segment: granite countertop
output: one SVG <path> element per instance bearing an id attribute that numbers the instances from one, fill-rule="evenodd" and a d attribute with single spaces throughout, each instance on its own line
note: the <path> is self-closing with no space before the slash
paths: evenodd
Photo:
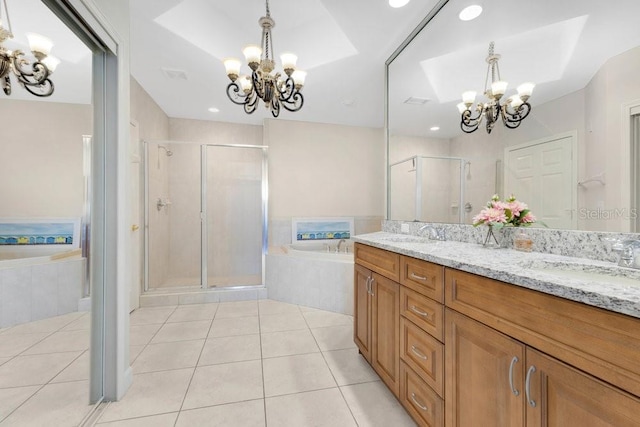
<path id="1" fill-rule="evenodd" d="M 503 248 L 497 249 L 486 248 L 478 244 L 449 241 L 438 241 L 416 236 L 383 232 L 352 236 L 353 241 L 475 274 L 612 311 L 640 318 L 640 270 L 619 267 L 613 263 L 534 252 L 528 253 Z"/>

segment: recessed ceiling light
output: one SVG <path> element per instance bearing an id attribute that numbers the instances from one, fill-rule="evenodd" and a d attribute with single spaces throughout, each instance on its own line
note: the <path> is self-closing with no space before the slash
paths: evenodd
<path id="1" fill-rule="evenodd" d="M 409 3 L 410 0 L 389 0 L 389 5 L 394 8 L 399 8 L 404 6 Z"/>
<path id="2" fill-rule="evenodd" d="M 476 18 L 481 14 L 483 9 L 480 5 L 472 5 L 463 9 L 459 14 L 459 19 L 463 21 L 468 21 L 472 20 Z"/>
<path id="3" fill-rule="evenodd" d="M 438 126 L 434 126 L 429 129 L 432 131 L 437 131 L 441 128 Z"/>
<path id="4" fill-rule="evenodd" d="M 208 111 L 214 113 L 218 113 L 220 110 L 218 108 L 212 107 L 208 109 Z"/>

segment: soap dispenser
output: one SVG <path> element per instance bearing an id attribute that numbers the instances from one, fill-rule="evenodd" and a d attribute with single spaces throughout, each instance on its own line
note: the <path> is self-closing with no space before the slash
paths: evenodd
<path id="1" fill-rule="evenodd" d="M 531 238 L 523 229 L 516 234 L 514 242 L 514 248 L 519 251 L 527 252 L 531 252 L 533 243 Z"/>

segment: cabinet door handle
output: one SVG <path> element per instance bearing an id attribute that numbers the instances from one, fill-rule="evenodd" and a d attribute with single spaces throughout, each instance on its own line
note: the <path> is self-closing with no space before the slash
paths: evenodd
<path id="1" fill-rule="evenodd" d="M 427 279 L 427 277 L 419 276 L 412 272 L 410 275 L 410 278 L 415 279 L 426 281 Z"/>
<path id="2" fill-rule="evenodd" d="M 371 294 L 370 285 L 371 277 L 367 277 L 366 282 L 366 290 L 368 294 Z"/>
<path id="3" fill-rule="evenodd" d="M 520 392 L 514 387 L 513 378 L 513 374 L 514 366 L 519 360 L 518 356 L 514 356 L 510 364 L 509 373 L 509 382 L 511 390 L 514 395 L 515 396 L 519 396 Z"/>
<path id="4" fill-rule="evenodd" d="M 408 308 L 411 310 L 411 311 L 423 317 L 429 318 L 428 313 L 418 309 L 415 305 L 413 305 Z"/>
<path id="5" fill-rule="evenodd" d="M 427 360 L 428 358 L 427 356 L 420 351 L 413 345 L 411 346 L 411 350 L 415 355 L 424 360 Z"/>
<path id="6" fill-rule="evenodd" d="M 532 365 L 528 370 L 526 377 L 525 388 L 526 395 L 527 401 L 530 406 L 535 408 L 536 404 L 535 400 L 531 399 L 531 390 L 530 392 L 531 378 L 532 374 L 536 372 L 536 368 Z"/>
<path id="7" fill-rule="evenodd" d="M 376 294 L 373 291 L 373 284 L 375 281 L 376 280 L 372 277 L 370 282 L 371 296 L 373 296 Z"/>
<path id="8" fill-rule="evenodd" d="M 428 411 L 428 408 L 420 403 L 418 401 L 414 392 L 411 393 L 411 398 L 414 403 L 421 409 L 424 411 Z"/>

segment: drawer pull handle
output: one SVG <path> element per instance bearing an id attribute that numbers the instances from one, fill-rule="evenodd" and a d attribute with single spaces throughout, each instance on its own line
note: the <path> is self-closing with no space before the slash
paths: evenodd
<path id="1" fill-rule="evenodd" d="M 531 378 L 532 374 L 536 372 L 536 369 L 534 365 L 530 366 L 530 367 L 527 372 L 525 386 L 526 397 L 529 405 L 535 408 L 536 404 L 535 400 L 531 399 L 531 392 L 530 388 L 531 384 Z"/>
<path id="2" fill-rule="evenodd" d="M 418 309 L 415 305 L 411 305 L 413 306 L 410 306 L 410 310 L 415 313 L 423 317 L 429 318 L 427 317 L 429 317 L 428 313 Z"/>
<path id="3" fill-rule="evenodd" d="M 416 279 L 424 281 L 428 280 L 427 279 L 427 277 L 419 276 L 412 272 L 410 275 L 410 276 L 412 279 Z"/>
<path id="4" fill-rule="evenodd" d="M 411 398 L 414 403 L 421 409 L 424 411 L 428 411 L 428 408 L 420 403 L 418 401 L 414 392 L 411 393 Z"/>
<path id="5" fill-rule="evenodd" d="M 420 351 L 414 346 L 412 345 L 411 349 L 414 354 L 420 358 L 427 361 L 428 357 Z"/>
<path id="6" fill-rule="evenodd" d="M 520 392 L 514 387 L 513 378 L 513 374 L 514 366 L 519 360 L 520 359 L 516 356 L 515 355 L 512 359 L 509 370 L 509 382 L 511 390 L 514 395 L 515 396 L 519 396 Z"/>

